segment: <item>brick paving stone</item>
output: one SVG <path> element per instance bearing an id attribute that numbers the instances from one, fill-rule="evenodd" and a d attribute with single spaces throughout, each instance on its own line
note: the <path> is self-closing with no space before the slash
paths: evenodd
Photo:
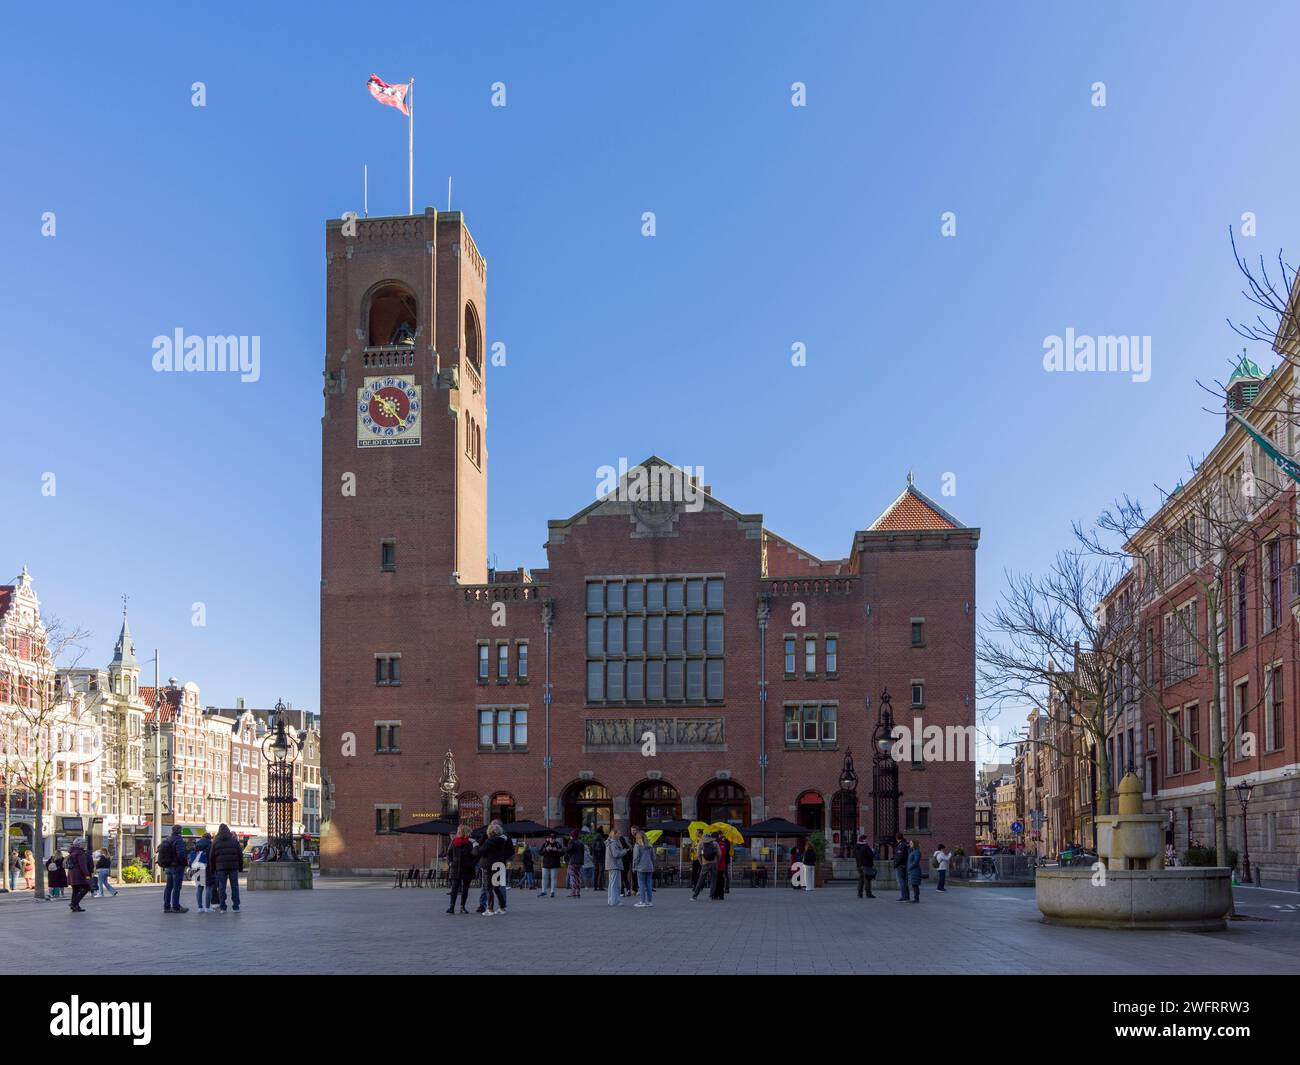
<path id="1" fill-rule="evenodd" d="M 920 906 L 857 899 L 851 888 L 831 887 L 811 893 L 738 888 L 723 902 L 690 902 L 682 889 L 659 891 L 652 909 L 606 906 L 603 895 L 540 900 L 526 890 L 512 890 L 506 917 L 445 915 L 446 895 L 439 889 L 392 889 L 387 881 L 319 879 L 311 892 L 245 892 L 242 913 L 163 915 L 159 888 L 124 889 L 117 898 L 85 900 L 86 914 L 71 915 L 65 902 L 36 903 L 24 894 L 0 898 L 0 950 L 36 972 L 205 973 L 596 973 L 729 974 L 778 973 L 1133 973 L 1300 973 L 1300 911 L 1278 910 L 1272 893 L 1238 890 L 1238 910 L 1264 920 L 1235 922 L 1223 933 L 1129 932 L 1060 928 L 1041 923 L 1031 890 L 966 889 L 941 895 L 927 891 Z M 605 951 L 613 942 L 626 962 L 610 962 Z M 151 946 L 167 939 L 167 963 Z"/>

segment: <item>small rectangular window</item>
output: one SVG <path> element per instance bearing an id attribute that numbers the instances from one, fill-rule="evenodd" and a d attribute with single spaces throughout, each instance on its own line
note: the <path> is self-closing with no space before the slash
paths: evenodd
<path id="1" fill-rule="evenodd" d="M 626 622 L 626 652 L 630 655 L 638 655 L 644 653 L 645 647 L 644 635 L 645 631 L 645 619 L 641 617 L 629 617 Z"/>
<path id="2" fill-rule="evenodd" d="M 724 599 L 724 581 L 720 579 L 712 579 L 708 581 L 707 592 L 707 606 L 709 610 L 722 610 Z"/>
<path id="3" fill-rule="evenodd" d="M 924 623 L 921 621 L 913 621 L 911 624 L 911 646 L 916 647 L 924 646 Z"/>
<path id="4" fill-rule="evenodd" d="M 686 582 L 686 609 L 691 610 L 703 609 L 705 604 L 704 593 L 704 580 L 694 579 Z"/>
<path id="5" fill-rule="evenodd" d="M 684 694 L 684 663 L 680 660 L 671 660 L 666 663 L 667 680 L 666 685 L 668 699 L 682 699 Z"/>
<path id="6" fill-rule="evenodd" d="M 516 660 L 516 678 L 519 680 L 525 680 L 528 676 L 528 643 L 521 643 L 517 645 Z"/>
<path id="7" fill-rule="evenodd" d="M 712 615 L 707 618 L 706 650 L 709 655 L 721 655 L 724 651 L 723 628 L 723 618 L 719 615 Z"/>
<path id="8" fill-rule="evenodd" d="M 509 645 L 505 643 L 500 643 L 497 647 L 498 666 L 497 671 L 499 680 L 507 680 L 509 676 Z"/>
<path id="9" fill-rule="evenodd" d="M 710 700 L 721 700 L 723 696 L 723 659 L 708 659 L 706 670 L 706 682 L 707 686 L 706 697 Z"/>
<path id="10" fill-rule="evenodd" d="M 620 700 L 624 699 L 623 686 L 623 662 L 619 660 L 612 660 L 607 662 L 606 690 L 606 700 Z"/>
<path id="11" fill-rule="evenodd" d="M 663 610 L 665 601 L 663 583 L 659 581 L 649 581 L 646 585 L 646 611 L 653 611 Z"/>
<path id="12" fill-rule="evenodd" d="M 646 700 L 664 700 L 664 661 L 647 661 L 646 666 Z"/>
<path id="13" fill-rule="evenodd" d="M 699 700 L 704 698 L 704 662 L 695 658 L 686 662 L 686 698 L 692 700 Z"/>
<path id="14" fill-rule="evenodd" d="M 478 679 L 485 682 L 489 676 L 489 646 L 485 643 L 480 643 L 477 648 L 478 662 Z"/>
<path id="15" fill-rule="evenodd" d="M 804 669 L 805 675 L 814 675 L 817 671 L 817 642 L 815 637 L 806 637 L 804 641 L 804 652 L 805 658 Z"/>
<path id="16" fill-rule="evenodd" d="M 784 673 L 788 676 L 794 675 L 795 671 L 795 638 L 791 637 L 784 638 Z"/>
<path id="17" fill-rule="evenodd" d="M 587 654 L 592 655 L 604 654 L 604 619 L 597 617 L 587 619 Z"/>
<path id="18" fill-rule="evenodd" d="M 624 610 L 623 601 L 623 593 L 624 587 L 621 583 L 611 582 L 606 585 L 606 610 L 610 612 L 621 612 Z"/>
<path id="19" fill-rule="evenodd" d="M 800 720 L 798 707 L 785 707 L 785 742 L 789 745 L 797 745 L 800 741 Z"/>
<path id="20" fill-rule="evenodd" d="M 827 637 L 825 643 L 825 671 L 828 676 L 832 676 L 838 673 L 838 639 L 834 637 Z"/>
<path id="21" fill-rule="evenodd" d="M 912 707 L 920 707 L 924 706 L 924 687 L 922 683 L 913 683 L 911 686 Z"/>
<path id="22" fill-rule="evenodd" d="M 479 746 L 484 747 L 492 747 L 494 728 L 493 723 L 493 710 L 480 710 L 479 715 Z"/>
<path id="23" fill-rule="evenodd" d="M 628 660 L 626 664 L 625 678 L 627 699 L 631 701 L 638 701 L 645 698 L 644 681 L 644 671 L 645 663 L 638 660 Z"/>
<path id="24" fill-rule="evenodd" d="M 599 613 L 603 611 L 604 607 L 604 585 L 598 582 L 590 582 L 587 586 L 587 613 Z"/>
<path id="25" fill-rule="evenodd" d="M 683 609 L 684 601 L 684 589 L 682 580 L 671 580 L 666 583 L 666 593 L 667 611 L 679 611 Z"/>
<path id="26" fill-rule="evenodd" d="M 600 701 L 605 698 L 604 689 L 604 663 L 600 661 L 590 661 L 588 665 L 587 697 L 589 701 Z"/>
<path id="27" fill-rule="evenodd" d="M 645 608 L 644 583 L 638 582 L 629 582 L 626 586 L 626 608 L 628 612 L 640 611 Z"/>
<path id="28" fill-rule="evenodd" d="M 381 545 L 381 569 L 385 571 L 394 571 L 396 568 L 396 546 L 394 541 L 384 541 Z"/>

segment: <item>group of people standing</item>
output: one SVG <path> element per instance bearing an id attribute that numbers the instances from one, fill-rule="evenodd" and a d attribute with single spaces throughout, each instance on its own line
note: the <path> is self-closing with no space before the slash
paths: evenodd
<path id="1" fill-rule="evenodd" d="M 228 900 L 236 913 L 240 911 L 239 873 L 244 870 L 244 845 L 223 822 L 214 837 L 206 831 L 190 851 L 179 826 L 173 826 L 172 832 L 160 845 L 155 860 L 166 876 L 164 888 L 164 913 L 186 913 L 190 910 L 181 904 L 181 890 L 187 879 L 195 883 L 197 911 L 203 913 L 226 912 Z"/>
<path id="2" fill-rule="evenodd" d="M 111 865 L 107 849 L 102 849 L 92 858 L 87 850 L 83 839 L 75 839 L 66 854 L 58 848 L 45 860 L 47 899 L 62 899 L 66 890 L 71 890 L 70 906 L 71 912 L 85 912 L 79 904 L 87 893 L 94 897 L 116 896 L 118 892 L 108 881 Z M 15 849 L 10 851 L 10 891 L 17 890 L 17 878 L 21 874 L 26 890 L 35 890 L 35 861 L 32 851 Z"/>

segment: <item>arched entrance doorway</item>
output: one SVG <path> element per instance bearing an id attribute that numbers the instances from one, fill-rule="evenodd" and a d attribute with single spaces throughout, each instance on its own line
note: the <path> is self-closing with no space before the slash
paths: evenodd
<path id="1" fill-rule="evenodd" d="M 484 825 L 484 806 L 482 798 L 477 792 L 462 792 L 457 799 L 457 806 L 459 821 L 468 825 L 471 829 L 480 827 Z"/>
<path id="2" fill-rule="evenodd" d="M 497 792 L 492 795 L 490 802 L 490 819 L 500 820 L 504 825 L 517 820 L 515 809 L 516 805 L 513 796 L 505 792 Z"/>
<path id="3" fill-rule="evenodd" d="M 700 820 L 710 823 L 721 821 L 739 826 L 747 825 L 750 821 L 750 800 L 743 786 L 733 781 L 725 780 L 716 780 L 702 787 L 697 797 L 697 808 Z"/>
<path id="4" fill-rule="evenodd" d="M 568 786 L 562 795 L 563 822 L 566 827 L 588 829 L 600 826 L 610 830 L 613 826 L 613 803 L 608 789 L 602 784 L 592 781 L 576 781 Z"/>
<path id="5" fill-rule="evenodd" d="M 797 824 L 804 828 L 817 832 L 823 831 L 825 827 L 825 804 L 821 795 L 817 791 L 810 790 L 802 792 L 797 801 Z"/>
<path id="6" fill-rule="evenodd" d="M 647 780 L 634 787 L 629 795 L 629 805 L 631 824 L 642 827 L 653 822 L 681 819 L 681 804 L 679 791 L 671 784 L 664 781 Z"/>

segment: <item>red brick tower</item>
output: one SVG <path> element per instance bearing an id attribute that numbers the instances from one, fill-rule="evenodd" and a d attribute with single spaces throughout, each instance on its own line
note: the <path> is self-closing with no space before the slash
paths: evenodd
<path id="1" fill-rule="evenodd" d="M 322 429 L 321 700 L 324 768 L 336 786 L 354 757 L 341 750 L 351 732 L 360 750 L 372 750 L 376 721 L 416 717 L 417 684 L 400 685 L 404 674 L 422 676 L 437 666 L 411 658 L 425 623 L 456 582 L 486 581 L 486 429 L 484 334 L 486 266 L 458 212 L 426 210 L 423 215 L 332 221 L 327 224 L 327 341 Z M 340 829 L 375 831 L 357 824 Z"/>

